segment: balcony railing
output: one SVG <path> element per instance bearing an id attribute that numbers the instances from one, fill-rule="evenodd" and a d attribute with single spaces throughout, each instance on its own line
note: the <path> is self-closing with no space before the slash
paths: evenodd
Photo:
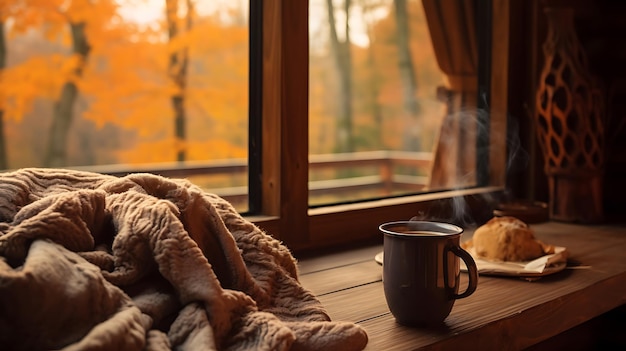
<path id="1" fill-rule="evenodd" d="M 310 181 L 309 186 L 310 204 L 318 204 L 326 202 L 328 197 L 332 196 L 337 201 L 354 199 L 355 194 L 360 193 L 364 196 L 388 196 L 400 193 L 413 193 L 422 191 L 427 184 L 433 155 L 429 152 L 374 151 L 337 154 L 310 155 L 309 160 Z M 133 165 L 115 165 L 80 167 L 74 168 L 118 176 L 123 176 L 131 173 L 144 172 L 175 178 L 188 178 L 193 181 L 196 177 L 227 176 L 247 180 L 247 159 L 227 159 L 229 160 L 196 161 Z M 246 184 L 240 186 L 218 187 L 207 189 L 231 202 L 237 207 L 246 206 L 248 193 Z"/>

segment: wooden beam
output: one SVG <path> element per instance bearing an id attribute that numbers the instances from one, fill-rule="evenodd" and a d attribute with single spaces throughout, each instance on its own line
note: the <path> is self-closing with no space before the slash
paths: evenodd
<path id="1" fill-rule="evenodd" d="M 509 0 L 492 0 L 492 46 L 490 94 L 491 96 L 490 100 L 491 104 L 490 111 L 490 134 L 489 185 L 501 186 L 505 184 L 506 177 L 507 151 L 507 133 L 509 64 L 510 26 L 510 19 L 511 13 Z"/>
<path id="2" fill-rule="evenodd" d="M 308 1 L 294 1 L 264 0 L 264 37 L 263 128 L 263 162 L 262 187 L 263 193 L 262 212 L 267 215 L 279 215 L 280 231 L 276 236 L 291 247 L 297 247 L 309 241 L 308 218 L 307 212 L 308 208 L 308 55 L 309 51 L 308 28 Z"/>

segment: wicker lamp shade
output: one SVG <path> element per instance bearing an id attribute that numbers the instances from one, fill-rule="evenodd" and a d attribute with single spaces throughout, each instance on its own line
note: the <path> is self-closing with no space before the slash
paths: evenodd
<path id="1" fill-rule="evenodd" d="M 548 23 L 548 35 L 543 45 L 545 62 L 541 75 L 539 88 L 537 92 L 536 121 L 536 130 L 545 160 L 544 169 L 549 179 L 550 199 L 550 215 L 553 219 L 577 222 L 600 222 L 603 216 L 602 201 L 602 181 L 605 158 L 604 105 L 602 90 L 588 71 L 586 55 L 577 37 L 574 27 L 574 10 L 562 8 L 548 8 L 546 12 Z"/>

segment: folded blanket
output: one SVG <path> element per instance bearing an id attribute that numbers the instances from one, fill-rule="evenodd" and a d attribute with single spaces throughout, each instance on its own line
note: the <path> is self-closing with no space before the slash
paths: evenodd
<path id="1" fill-rule="evenodd" d="M 0 344 L 3 350 L 316 350 L 362 350 L 367 343 L 367 335 L 361 327 L 353 323 L 332 321 L 316 297 L 298 283 L 296 262 L 286 247 L 238 214 L 228 202 L 182 179 L 171 179 L 149 174 L 133 174 L 121 178 L 93 173 L 68 170 L 30 168 L 0 174 Z"/>

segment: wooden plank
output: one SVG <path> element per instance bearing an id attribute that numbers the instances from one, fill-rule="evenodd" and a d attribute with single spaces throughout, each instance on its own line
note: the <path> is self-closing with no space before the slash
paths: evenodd
<path id="1" fill-rule="evenodd" d="M 382 281 L 382 273 L 379 264 L 374 261 L 372 256 L 368 261 L 352 264 L 344 269 L 334 269 L 315 272 L 300 276 L 300 280 L 304 287 L 309 289 L 315 294 L 319 296 L 353 288 L 362 285 L 374 283 Z"/>
<path id="2" fill-rule="evenodd" d="M 308 2 L 269 0 L 263 2 L 263 80 L 262 167 L 262 188 L 263 194 L 262 215 L 279 216 L 279 231 L 273 234 L 292 248 L 297 248 L 309 240 L 308 213 L 308 49 Z"/>
<path id="3" fill-rule="evenodd" d="M 261 176 L 262 200 L 262 214 L 270 216 L 280 216 L 281 154 L 281 138 L 277 137 L 281 132 L 281 120 L 282 114 L 281 107 L 282 87 L 281 82 L 282 68 L 284 59 L 282 55 L 283 37 L 281 10 L 281 0 L 269 0 L 263 2 L 263 65 L 262 130 L 262 170 Z M 271 234 L 280 238 L 280 230 L 274 230 Z"/>
<path id="4" fill-rule="evenodd" d="M 357 247 L 353 249 L 346 250 L 329 253 L 322 255 L 305 258 L 300 260 L 298 265 L 300 274 L 303 275 L 308 273 L 331 269 L 358 263 L 373 261 L 376 254 L 382 251 L 382 245 L 375 245 L 371 246 Z"/>
<path id="5" fill-rule="evenodd" d="M 311 235 L 315 238 L 317 247 L 339 245 L 343 245 L 361 240 L 370 240 L 379 239 L 382 243 L 382 236 L 377 227 L 384 222 L 398 220 L 407 220 L 421 213 L 431 216 L 454 219 L 453 212 L 454 204 L 464 200 L 474 214 L 480 208 L 487 208 L 484 199 L 497 197 L 502 189 L 497 187 L 469 189 L 394 198 L 389 198 L 377 201 L 323 207 L 309 210 Z"/>
<path id="6" fill-rule="evenodd" d="M 389 314 L 389 310 L 384 296 L 382 280 L 373 281 L 373 282 L 348 289 L 340 290 L 333 293 L 319 296 L 318 297 L 332 318 L 342 320 L 349 320 L 355 322 L 360 322 L 372 319 L 382 315 Z M 461 286 L 467 285 L 467 278 L 464 273 L 461 277 Z M 382 275 L 382 267 L 378 267 L 377 272 Z M 346 273 L 343 278 L 348 278 L 349 273 Z"/>
<path id="7" fill-rule="evenodd" d="M 309 242 L 308 207 L 308 170 L 309 144 L 308 123 L 309 49 L 308 2 L 298 1 L 280 1 L 281 11 L 281 29 L 283 33 L 281 49 L 282 62 L 281 83 L 281 127 L 280 131 L 281 145 L 281 189 L 280 193 L 281 223 L 281 239 L 292 248 L 297 248 Z"/>
<path id="8" fill-rule="evenodd" d="M 510 29 L 511 7 L 510 0 L 492 0 L 492 7 L 491 70 L 490 78 L 489 121 L 489 185 L 504 185 L 506 180 L 507 162 L 507 142 L 512 143 L 507 137 L 507 121 L 509 100 L 508 91 L 510 63 L 509 64 Z M 512 148 L 518 145 L 511 145 Z"/>
<path id="9" fill-rule="evenodd" d="M 386 303 L 381 282 L 373 283 L 354 287 L 347 290 L 341 290 L 330 294 L 317 296 L 333 320 L 359 322 L 375 318 L 390 313 Z"/>

